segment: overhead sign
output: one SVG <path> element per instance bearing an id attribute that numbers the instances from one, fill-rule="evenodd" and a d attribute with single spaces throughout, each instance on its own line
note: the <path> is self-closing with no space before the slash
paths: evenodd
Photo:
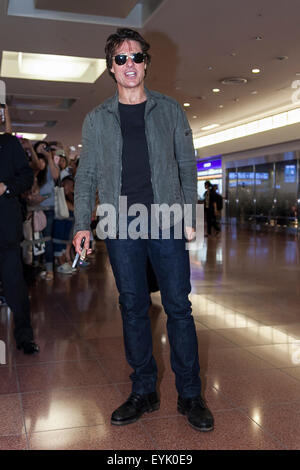
<path id="1" fill-rule="evenodd" d="M 213 169 L 213 170 L 220 169 L 221 171 L 222 167 L 222 159 L 220 158 L 214 158 L 216 159 L 208 160 L 197 161 L 197 168 L 198 172 L 205 172 L 205 171 Z"/>

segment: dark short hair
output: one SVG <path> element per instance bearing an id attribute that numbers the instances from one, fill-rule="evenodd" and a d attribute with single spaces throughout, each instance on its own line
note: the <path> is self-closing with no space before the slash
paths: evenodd
<path id="1" fill-rule="evenodd" d="M 63 183 L 69 181 L 73 182 L 75 181 L 73 177 L 70 175 L 68 175 L 64 177 L 61 181 L 61 183 Z"/>
<path id="2" fill-rule="evenodd" d="M 110 35 L 107 40 L 105 47 L 106 63 L 109 74 L 116 82 L 115 75 L 111 71 L 113 58 L 115 51 L 124 41 L 129 40 L 133 40 L 139 43 L 141 47 L 142 51 L 145 55 L 145 63 L 149 65 L 151 61 L 151 57 L 148 51 L 150 48 L 150 44 L 136 31 L 131 29 L 125 28 L 119 28 L 116 33 Z M 146 70 L 145 73 L 146 76 Z"/>
<path id="3" fill-rule="evenodd" d="M 45 146 L 48 146 L 49 145 L 47 141 L 41 140 L 39 141 L 37 141 L 33 146 L 33 147 L 35 151 L 36 152 L 39 145 L 42 144 Z"/>

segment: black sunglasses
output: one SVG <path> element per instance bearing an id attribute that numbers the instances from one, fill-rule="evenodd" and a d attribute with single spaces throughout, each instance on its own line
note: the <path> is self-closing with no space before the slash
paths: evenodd
<path id="1" fill-rule="evenodd" d="M 116 64 L 120 66 L 125 64 L 127 61 L 128 57 L 130 57 L 135 63 L 139 64 L 143 62 L 146 56 L 146 54 L 139 52 L 137 53 L 133 53 L 128 55 L 126 54 L 119 54 L 113 57 L 115 61 Z"/>

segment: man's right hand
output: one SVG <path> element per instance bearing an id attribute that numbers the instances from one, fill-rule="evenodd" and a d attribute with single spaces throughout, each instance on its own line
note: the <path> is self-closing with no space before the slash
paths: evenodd
<path id="1" fill-rule="evenodd" d="M 84 237 L 86 238 L 85 242 L 84 247 L 86 250 L 87 255 L 91 253 L 93 251 L 89 248 L 90 242 L 90 231 L 78 231 L 75 235 L 73 239 L 73 244 L 75 248 L 76 253 L 82 254 L 81 253 L 81 251 L 80 246 L 82 238 Z"/>

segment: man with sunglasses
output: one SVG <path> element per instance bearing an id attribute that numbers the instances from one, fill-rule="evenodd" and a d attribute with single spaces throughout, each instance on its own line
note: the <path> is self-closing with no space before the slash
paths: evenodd
<path id="1" fill-rule="evenodd" d="M 184 236 L 179 239 L 174 236 L 174 226 L 171 227 L 169 239 L 163 238 L 161 229 L 158 237 L 133 238 L 121 236 L 121 223 L 123 215 L 120 196 L 126 196 L 128 208 L 140 203 L 150 211 L 153 205 L 191 204 L 195 209 L 197 200 L 196 181 L 196 165 L 191 130 L 183 110 L 175 100 L 145 87 L 144 80 L 150 62 L 149 45 L 138 32 L 128 29 L 118 29 L 116 33 L 109 36 L 105 49 L 108 72 L 118 85 L 116 94 L 89 113 L 84 121 L 82 140 L 83 146 L 75 186 L 75 229 L 74 246 L 79 254 L 81 239 L 86 236 L 85 247 L 89 253 L 89 232 L 90 218 L 97 188 L 101 204 L 109 204 L 113 206 L 118 217 L 117 234 L 106 239 L 106 245 L 120 296 L 126 357 L 132 369 L 132 392 L 127 400 L 113 412 L 111 419 L 112 425 L 125 425 L 137 421 L 144 413 L 158 410 L 160 403 L 156 390 L 157 368 L 152 352 L 152 340 L 150 320 L 148 313 L 150 302 L 147 280 L 147 261 L 149 257 L 159 284 L 163 305 L 168 318 L 167 327 L 171 353 L 171 365 L 175 375 L 178 394 L 178 411 L 187 416 L 190 425 L 198 431 L 211 431 L 214 426 L 213 416 L 201 396 L 197 338 L 191 307 L 188 297 L 191 289 L 189 257 Z M 191 225 L 185 229 L 188 241 L 194 237 L 195 219 Z"/>

